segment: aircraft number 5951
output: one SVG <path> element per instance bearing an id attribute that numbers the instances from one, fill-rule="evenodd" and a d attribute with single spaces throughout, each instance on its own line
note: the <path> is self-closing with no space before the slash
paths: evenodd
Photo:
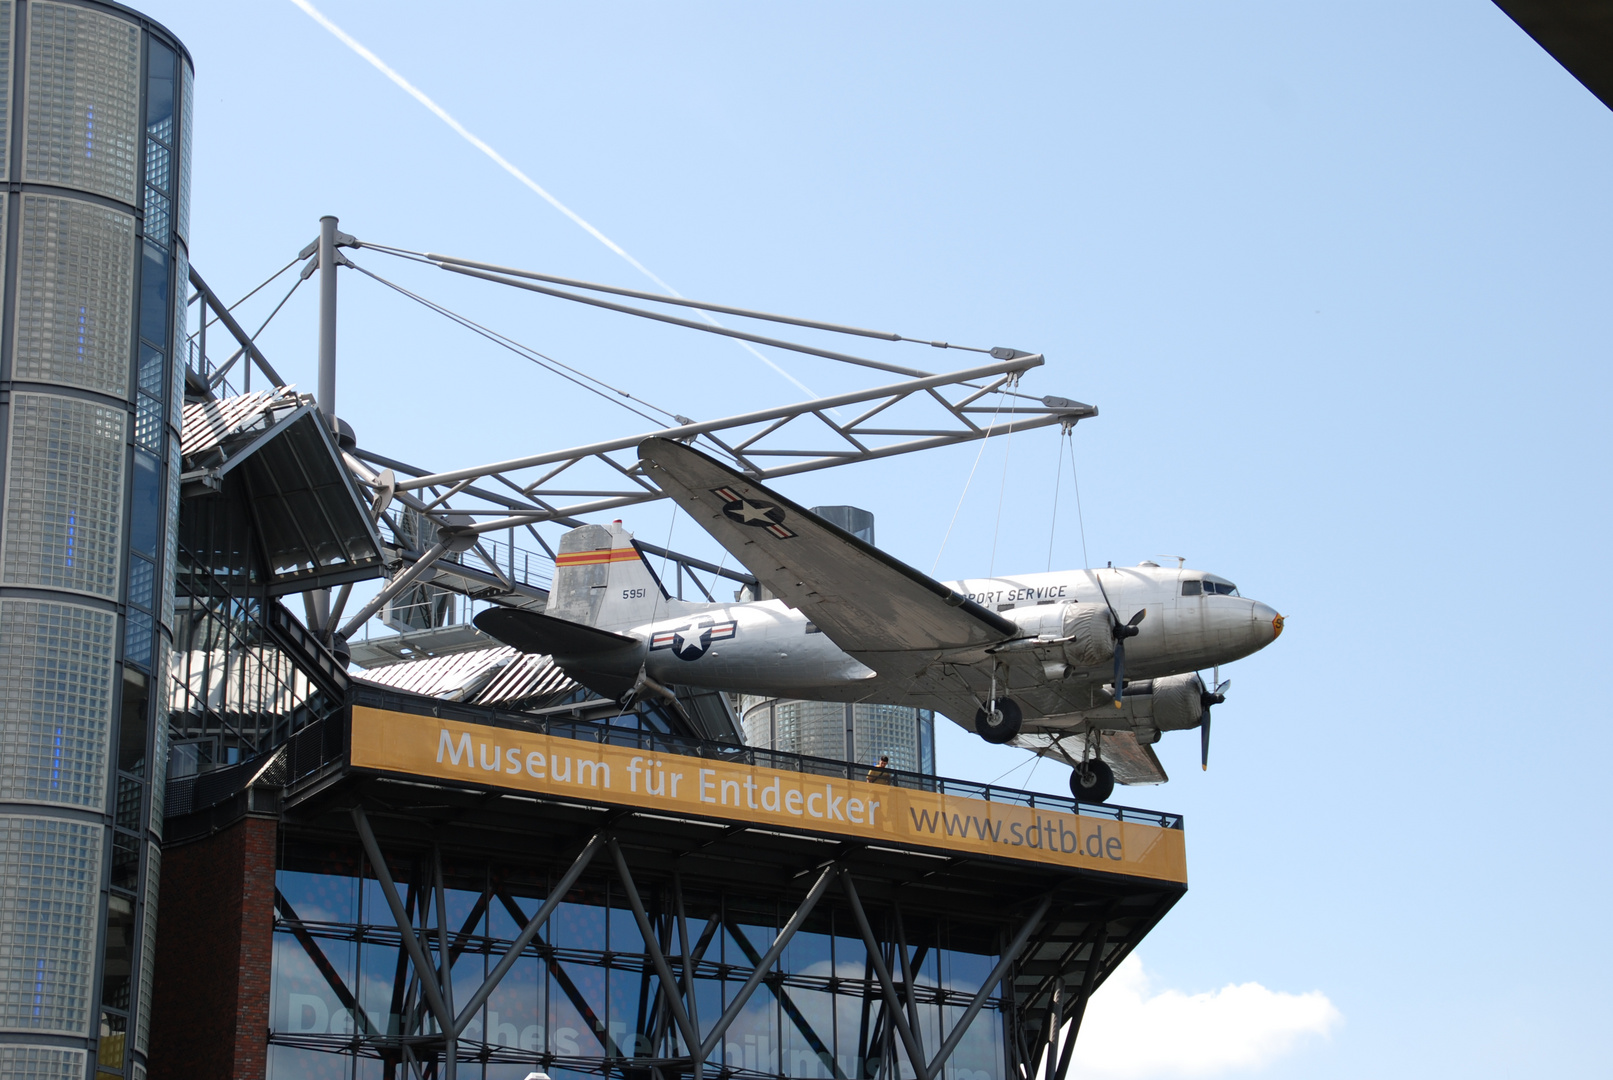
<path id="1" fill-rule="evenodd" d="M 633 589 L 626 589 L 622 590 L 622 599 L 641 599 L 646 597 L 646 589 L 642 588 L 635 588 Z"/>

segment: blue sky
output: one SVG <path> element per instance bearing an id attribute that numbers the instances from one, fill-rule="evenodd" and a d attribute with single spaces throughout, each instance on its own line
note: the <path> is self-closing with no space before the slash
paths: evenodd
<path id="1" fill-rule="evenodd" d="M 1613 745 L 1604 686 L 1607 614 L 1599 608 L 1607 516 L 1613 117 L 1491 4 L 598 5 L 321 2 L 322 10 L 547 189 L 686 295 L 982 345 L 1011 345 L 1048 355 L 1025 389 L 1091 401 L 1103 412 L 1074 433 L 1091 559 L 1123 563 L 1172 554 L 1227 576 L 1289 617 L 1280 642 L 1231 668 L 1209 773 L 1196 770 L 1196 736 L 1166 737 L 1167 787 L 1124 792 L 1127 801 L 1186 813 L 1193 889 L 1141 950 L 1147 982 L 1127 1023 L 1181 1053 L 1089 1062 L 1100 1075 L 1330 1077 L 1577 1075 L 1605 1070 L 1608 844 L 1601 793 Z M 235 298 L 291 258 L 330 212 L 360 238 L 643 287 L 632 268 L 503 172 L 286 0 L 226 5 L 171 1 L 142 5 L 188 43 L 198 66 L 192 259 L 218 292 Z M 339 409 L 366 446 L 440 469 L 640 431 L 627 412 L 602 412 L 555 380 L 345 274 L 342 283 Z M 573 310 L 358 253 L 353 258 L 670 409 L 702 418 L 796 400 L 796 388 L 731 344 Z M 987 446 L 936 573 L 948 576 L 1045 566 L 1058 442 L 1045 430 Z M 779 486 L 802 503 L 851 502 L 876 511 L 881 546 L 927 570 L 962 494 L 975 446 L 793 479 Z M 314 303 L 308 287 L 264 335 L 266 352 L 305 391 L 315 385 Z M 1021 760 L 950 731 L 940 747 L 942 772 L 992 778 Z M 692 524 L 644 507 L 627 523 L 647 539 L 707 551 Z M 823 392 L 867 381 L 822 361 L 779 356 L 795 377 Z M 1056 523 L 1055 564 L 1081 563 L 1078 525 L 1066 481 Z M 1198 1049 L 1204 1030 L 1271 1034 L 1244 1057 Z M 1340 1019 L 1285 1020 L 1305 993 L 1322 994 Z M 1059 791 L 1064 777 L 1050 766 L 1007 778 Z"/>

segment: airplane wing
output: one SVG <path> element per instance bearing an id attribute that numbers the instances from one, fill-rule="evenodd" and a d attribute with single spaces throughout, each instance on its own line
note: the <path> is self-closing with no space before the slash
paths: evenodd
<path id="1" fill-rule="evenodd" d="M 860 659 L 870 653 L 941 652 L 990 646 L 1018 633 L 1016 625 L 706 455 L 677 442 L 652 437 L 639 445 L 639 457 L 650 477 L 750 571 L 772 594 L 803 613 L 838 646 Z M 877 658 L 866 662 L 878 669 Z"/>

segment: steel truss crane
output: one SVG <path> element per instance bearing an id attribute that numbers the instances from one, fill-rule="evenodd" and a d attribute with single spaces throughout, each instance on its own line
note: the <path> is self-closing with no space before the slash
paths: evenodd
<path id="1" fill-rule="evenodd" d="M 542 604 L 546 584 L 518 565 L 517 533 L 525 531 L 551 560 L 554 553 L 535 528 L 544 523 L 579 525 L 582 517 L 659 500 L 664 495 L 644 474 L 634 451 L 645 438 L 658 437 L 698 444 L 759 481 L 950 446 L 1058 424 L 1067 430 L 1099 410 L 1063 396 L 1030 396 L 1017 390 L 1023 375 L 1045 363 L 1043 355 L 1003 347 L 983 349 L 643 292 L 361 241 L 336 229 L 336 218 L 326 217 L 319 236 L 287 267 L 304 262 L 291 290 L 318 270 L 321 275 L 319 406 L 339 436 L 346 433 L 335 412 L 336 269 L 347 266 L 498 343 L 541 356 L 353 262 L 339 248 L 366 249 L 497 284 L 765 346 L 813 355 L 898 376 L 897 380 L 807 401 L 705 421 L 674 415 L 674 423 L 628 436 L 476 466 L 431 471 L 344 440 L 343 458 L 355 479 L 373 494 L 372 518 L 389 526 L 396 543 L 387 585 L 342 623 L 349 587 L 309 604 L 312 628 L 327 640 L 349 637 L 399 593 L 423 581 L 479 600 L 518 605 Z M 709 312 L 865 338 L 973 352 L 986 361 L 942 374 L 721 326 Z M 193 337 L 192 384 L 210 392 L 226 386 L 225 375 L 241 359 L 248 380 L 253 366 L 277 388 L 285 383 L 225 306 L 192 268 L 203 329 Z M 695 572 L 747 582 L 749 575 L 641 544 L 670 561 L 710 597 Z M 240 348 L 216 368 L 205 356 L 210 311 Z M 706 323 L 601 299 L 599 293 L 698 310 Z M 434 543 L 407 541 L 398 514 L 405 509 L 435 528 Z M 898 406 L 924 415 L 921 421 L 893 421 Z M 574 382 L 598 380 L 567 367 L 562 374 Z"/>

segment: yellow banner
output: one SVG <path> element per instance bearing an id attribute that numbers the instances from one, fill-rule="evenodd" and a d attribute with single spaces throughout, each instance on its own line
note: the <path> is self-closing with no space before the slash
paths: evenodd
<path id="1" fill-rule="evenodd" d="M 552 795 L 581 796 L 607 803 L 844 836 L 870 842 L 886 842 L 1186 882 L 1185 847 L 1181 830 L 916 790 L 679 755 L 661 754 L 528 732 L 354 706 L 350 758 L 353 767 Z"/>

